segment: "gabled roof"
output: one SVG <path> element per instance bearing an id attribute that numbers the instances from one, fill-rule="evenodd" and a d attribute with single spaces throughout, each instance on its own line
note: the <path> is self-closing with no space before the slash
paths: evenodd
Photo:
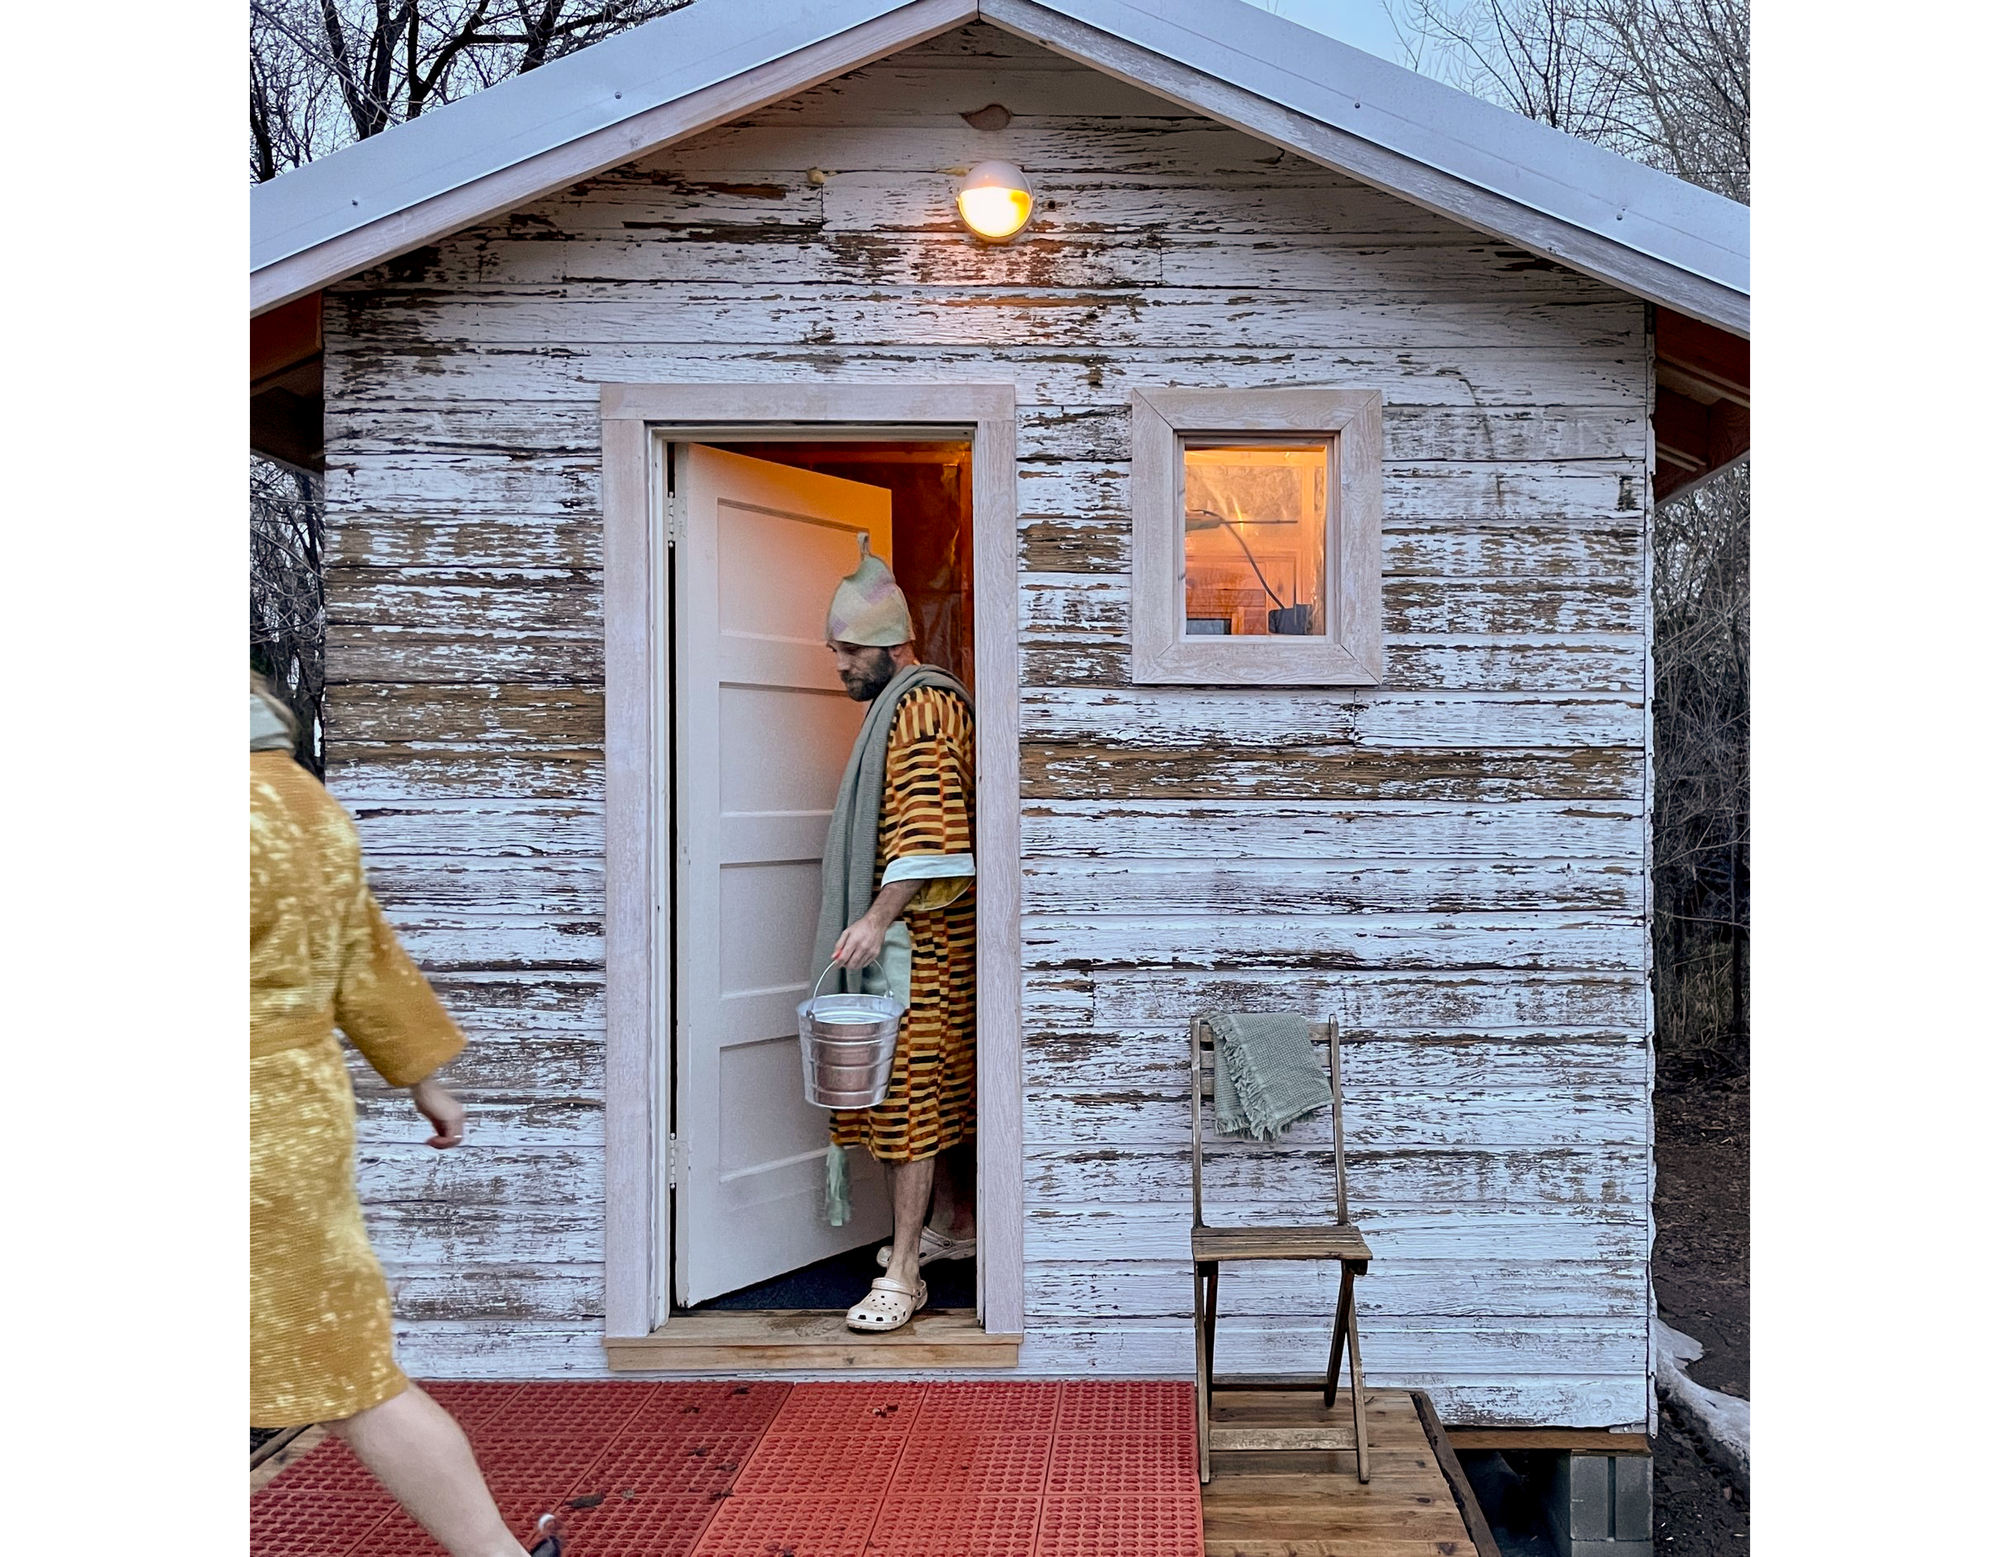
<path id="1" fill-rule="evenodd" d="M 1749 208 L 1477 99 L 1238 0 L 701 0 L 681 10 L 425 115 L 252 189 L 252 313 L 260 312 L 974 20 L 983 20 L 1285 149 L 1736 335 L 1749 335 Z"/>

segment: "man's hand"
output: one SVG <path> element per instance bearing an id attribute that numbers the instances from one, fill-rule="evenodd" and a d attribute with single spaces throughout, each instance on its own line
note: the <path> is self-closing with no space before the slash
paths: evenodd
<path id="1" fill-rule="evenodd" d="M 866 913 L 843 931 L 834 948 L 833 961 L 848 970 L 859 970 L 879 959 L 889 927 L 899 919 L 922 885 L 918 880 L 905 880 L 884 885 Z"/>
<path id="2" fill-rule="evenodd" d="M 434 1077 L 428 1077 L 411 1087 L 412 1100 L 417 1109 L 431 1124 L 435 1132 L 426 1143 L 434 1148 L 442 1150 L 457 1146 L 463 1140 L 466 1114 L 464 1105 Z"/>
<path id="3" fill-rule="evenodd" d="M 887 924 L 877 918 L 873 907 L 870 911 L 842 932 L 833 951 L 833 961 L 845 969 L 859 970 L 878 960 L 886 937 Z"/>

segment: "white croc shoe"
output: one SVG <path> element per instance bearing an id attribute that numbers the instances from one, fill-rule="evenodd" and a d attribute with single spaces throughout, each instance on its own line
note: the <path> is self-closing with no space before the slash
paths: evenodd
<path id="1" fill-rule="evenodd" d="M 846 1323 L 850 1329 L 861 1332 L 888 1332 L 905 1326 L 928 1301 L 928 1285 L 919 1278 L 912 1290 L 886 1274 L 873 1280 L 869 1294 L 847 1312 Z"/>
<path id="2" fill-rule="evenodd" d="M 957 1260 L 973 1258 L 976 1252 L 976 1238 L 958 1240 L 950 1239 L 927 1225 L 922 1229 L 918 1257 L 919 1268 L 938 1260 Z M 877 1249 L 876 1262 L 879 1267 L 886 1270 L 890 1262 L 892 1246 L 886 1243 Z"/>

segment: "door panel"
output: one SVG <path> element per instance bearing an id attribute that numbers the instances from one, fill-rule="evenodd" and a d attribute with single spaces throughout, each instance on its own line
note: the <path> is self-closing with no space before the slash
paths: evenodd
<path id="1" fill-rule="evenodd" d="M 726 866 L 721 875 L 721 923 L 729 927 L 721 957 L 722 988 L 727 991 L 760 990 L 791 981 L 787 976 L 804 967 L 801 948 L 809 945 L 815 931 L 820 900 L 819 862 L 800 860 L 777 864 Z"/>
<path id="2" fill-rule="evenodd" d="M 831 693 L 725 684 L 720 691 L 727 716 L 718 735 L 722 771 L 730 775 L 731 789 L 722 815 L 733 817 L 766 817 L 773 813 L 810 813 L 820 818 L 821 828 L 865 709 L 848 698 L 837 680 Z M 823 635 L 826 601 L 819 602 L 817 623 Z M 821 660 L 832 660 L 821 639 L 818 649 Z"/>
<path id="3" fill-rule="evenodd" d="M 824 644 L 824 616 L 834 585 L 856 565 L 860 532 L 883 560 L 891 560 L 890 493 L 880 488 L 699 446 L 675 449 L 675 490 L 683 500 L 687 528 L 675 551 L 675 724 L 677 739 L 677 1132 L 684 1170 L 675 1192 L 675 1298 L 692 1305 L 889 1235 L 890 1219 L 882 1178 L 865 1153 L 850 1153 L 855 1215 L 842 1229 L 827 1228 L 822 1212 L 827 1113 L 804 1102 L 793 1011 L 817 970 L 809 967 L 820 894 L 819 865 L 832 798 L 866 709 L 846 696 Z"/>

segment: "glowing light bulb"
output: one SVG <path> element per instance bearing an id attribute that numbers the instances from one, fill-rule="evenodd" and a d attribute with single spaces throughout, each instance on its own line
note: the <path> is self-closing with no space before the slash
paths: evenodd
<path id="1" fill-rule="evenodd" d="M 1033 212 L 1034 192 L 1025 174 L 1015 165 L 1000 161 L 985 161 L 973 167 L 962 182 L 956 200 L 961 219 L 976 236 L 991 243 L 1011 238 L 1025 227 Z"/>

